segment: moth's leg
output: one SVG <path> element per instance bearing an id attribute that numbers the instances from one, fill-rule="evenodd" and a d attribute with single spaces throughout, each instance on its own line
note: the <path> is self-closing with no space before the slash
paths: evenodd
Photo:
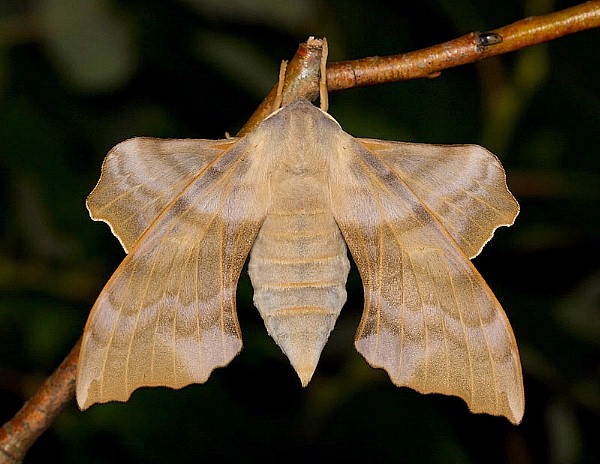
<path id="1" fill-rule="evenodd" d="M 272 112 L 273 112 L 280 108 L 283 98 L 283 91 L 285 75 L 287 67 L 288 61 L 282 60 L 280 67 L 279 76 L 276 95 L 272 108 Z"/>
<path id="2" fill-rule="evenodd" d="M 320 106 L 322 111 L 327 112 L 328 110 L 328 95 L 326 79 L 326 68 L 328 53 L 328 46 L 327 39 L 323 37 L 322 42 L 322 50 L 320 66 L 320 79 L 319 83 L 320 101 Z"/>

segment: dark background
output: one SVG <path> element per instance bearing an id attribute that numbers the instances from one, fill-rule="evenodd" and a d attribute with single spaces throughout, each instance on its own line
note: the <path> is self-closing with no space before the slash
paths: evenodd
<path id="1" fill-rule="evenodd" d="M 526 397 L 525 418 L 518 428 L 501 418 L 470 414 L 462 400 L 395 388 L 383 372 L 369 367 L 352 346 L 362 306 L 362 286 L 354 269 L 349 277 L 348 300 L 310 385 L 303 390 L 293 370 L 267 333 L 251 301 L 251 287 L 245 270 L 239 283 L 238 308 L 245 348 L 227 368 L 215 371 L 207 383 L 179 390 L 151 389 L 138 390 L 128 403 L 101 405 L 81 413 L 73 402 L 31 450 L 25 462 L 151 462 L 292 461 L 437 462 L 590 463 L 599 461 L 600 395 L 600 279 L 599 250 L 600 36 L 596 29 L 495 59 L 446 71 L 438 78 L 332 93 L 330 113 L 354 136 L 434 143 L 480 143 L 495 152 L 505 164 L 509 185 L 522 205 L 515 226 L 501 229 L 474 262 L 502 303 L 512 323 L 522 356 Z M 0 2 L 0 423 L 10 418 L 60 362 L 79 336 L 94 299 L 124 255 L 106 225 L 90 221 L 83 201 L 96 183 L 104 154 L 117 142 L 133 136 L 222 138 L 225 131 L 235 134 L 276 80 L 280 59 L 290 59 L 298 44 L 310 35 L 329 37 L 331 61 L 399 53 L 436 44 L 475 30 L 489 30 L 533 14 L 542 14 L 576 4 L 565 1 L 426 0 L 421 2 L 268 0 L 90 1 L 42 0 L 34 2 L 8 1 Z"/>

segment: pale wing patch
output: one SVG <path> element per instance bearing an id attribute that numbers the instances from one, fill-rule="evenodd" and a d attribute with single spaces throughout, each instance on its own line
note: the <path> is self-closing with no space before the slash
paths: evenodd
<path id="1" fill-rule="evenodd" d="M 506 186 L 506 177 L 500 162 L 492 153 L 477 145 L 437 145 L 361 139 L 356 139 L 364 146 L 385 163 L 394 173 L 436 217 L 469 258 L 476 256 L 491 238 L 498 227 L 512 225 L 519 211 L 518 204 Z"/>
<path id="2" fill-rule="evenodd" d="M 160 139 L 144 137 L 138 137 L 119 143 L 108 154 L 103 163 L 100 179 L 88 198 L 86 204 L 92 219 L 106 222 L 127 253 L 139 238 L 170 202 L 184 190 L 188 184 L 225 150 L 235 143 L 236 139 L 219 141 L 196 139 Z"/>

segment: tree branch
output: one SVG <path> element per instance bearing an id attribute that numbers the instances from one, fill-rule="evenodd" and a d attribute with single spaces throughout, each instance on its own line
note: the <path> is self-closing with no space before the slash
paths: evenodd
<path id="1" fill-rule="evenodd" d="M 588 29 L 600 27 L 600 0 L 594 0 L 547 15 L 527 18 L 489 32 L 473 32 L 450 41 L 427 48 L 398 55 L 383 57 L 370 57 L 349 61 L 329 63 L 327 67 L 327 89 L 333 91 L 420 78 L 434 78 L 439 76 L 441 71 L 465 64 L 473 63 L 486 58 L 514 51 Z M 271 113 L 276 91 L 275 85 L 241 130 L 239 136 L 244 134 Z M 302 63 L 309 51 L 302 49 L 305 44 L 301 44 L 291 64 L 297 59 L 300 63 L 295 65 L 297 70 L 306 69 Z M 313 101 L 316 95 L 297 93 Z M 286 81 L 294 78 L 286 73 Z M 303 86 L 296 90 L 304 90 L 307 86 Z"/>
<path id="2" fill-rule="evenodd" d="M 76 371 L 81 339 L 79 339 L 71 351 L 55 371 L 42 385 L 38 390 L 13 418 L 0 429 L 0 463 L 12 464 L 20 462 L 24 457 L 30 447 L 45 430 L 49 427 L 69 401 L 74 397 L 75 387 Z"/>
<path id="3" fill-rule="evenodd" d="M 542 16 L 527 18 L 506 26 L 485 33 L 473 32 L 453 40 L 424 49 L 403 54 L 384 57 L 372 57 L 351 61 L 332 63 L 327 67 L 327 87 L 332 91 L 419 78 L 429 78 L 439 76 L 442 70 L 478 61 L 487 58 L 545 42 L 576 32 L 600 26 L 600 0 L 587 2 L 570 8 Z"/>
<path id="4" fill-rule="evenodd" d="M 600 0 L 595 0 L 544 16 L 528 18 L 489 32 L 474 32 L 450 41 L 424 49 L 403 54 L 385 57 L 372 57 L 351 61 L 331 63 L 327 66 L 327 86 L 330 91 L 426 77 L 437 77 L 442 70 L 469 63 L 551 40 L 576 32 L 600 26 Z M 80 344 L 80 339 L 59 367 L 15 416 L 0 429 L 0 463 L 16 463 L 21 461 L 32 444 L 52 423 L 67 403 L 74 397 L 76 370 Z M 302 96 L 314 100 L 318 94 L 318 75 L 311 71 L 319 67 L 314 64 L 320 60 L 320 48 L 309 41 L 300 46 L 295 56 L 288 65 L 284 83 L 284 101 Z M 243 135 L 265 118 L 271 111 L 276 92 L 275 86 L 238 134 Z"/>

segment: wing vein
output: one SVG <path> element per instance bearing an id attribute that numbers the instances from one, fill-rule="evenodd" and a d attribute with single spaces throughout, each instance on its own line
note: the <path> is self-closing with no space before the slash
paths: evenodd
<path id="1" fill-rule="evenodd" d="M 221 233 L 219 235 L 220 240 L 219 241 L 219 278 L 220 285 L 222 291 L 224 287 L 225 278 L 224 271 L 223 267 L 225 258 L 225 247 L 226 229 L 226 225 L 224 222 L 219 225 L 221 229 Z M 220 298 L 219 302 L 220 308 L 220 312 L 219 312 L 221 331 L 220 329 L 221 341 L 221 348 L 223 354 L 225 351 L 225 323 L 224 318 L 225 310 L 225 306 L 224 298 Z M 229 291 L 229 288 L 226 290 Z"/>
<path id="2" fill-rule="evenodd" d="M 153 258 L 152 265 L 149 273 L 147 277 L 146 284 L 143 295 L 139 300 L 139 308 L 136 315 L 136 319 L 131 334 L 125 362 L 125 387 L 127 392 L 130 393 L 129 378 L 130 360 L 133 343 L 136 334 L 139 321 L 140 317 L 150 284 L 151 279 L 156 265 L 156 258 L 158 254 L 157 252 Z"/>
<path id="3" fill-rule="evenodd" d="M 419 301 L 420 305 L 420 310 L 423 324 L 424 336 L 425 351 L 424 358 L 424 384 L 427 385 L 428 374 L 429 364 L 429 355 L 430 357 L 429 348 L 430 350 L 429 341 L 429 336 L 425 313 L 424 306 L 423 292 L 418 278 L 418 274 L 416 270 L 412 256 L 409 255 L 410 268 L 412 272 L 416 287 Z M 401 247 L 400 242 L 399 245 Z"/>
<path id="4" fill-rule="evenodd" d="M 100 397 L 102 401 L 104 397 L 104 377 L 108 360 L 109 352 L 112 345 L 116 330 L 120 319 L 122 315 L 123 308 L 126 300 L 127 299 L 123 298 L 119 307 L 118 315 L 116 320 L 111 331 L 111 334 L 108 341 L 100 376 Z M 125 289 L 125 295 L 129 289 L 135 271 L 136 263 L 133 263 L 133 269 L 131 274 L 128 280 L 127 285 Z"/>
<path id="5" fill-rule="evenodd" d="M 144 185 L 141 183 L 139 183 L 134 186 L 126 190 L 112 198 L 111 200 L 105 203 L 101 206 L 96 209 L 100 212 L 108 210 L 110 207 L 119 202 L 123 198 L 132 193 L 140 189 Z M 124 180 L 131 176 L 126 176 L 123 180 Z M 96 189 L 91 192 L 93 193 Z"/>
<path id="6" fill-rule="evenodd" d="M 181 267 L 180 274 L 179 284 L 177 290 L 176 299 L 174 300 L 180 303 L 181 293 L 182 288 L 185 282 L 184 276 L 184 272 L 187 270 L 187 266 L 189 262 L 190 258 L 193 253 L 194 248 L 190 247 L 186 252 L 184 263 Z M 176 328 L 177 324 L 176 323 L 179 313 L 176 309 L 175 314 L 175 320 L 174 327 Z M 180 308 L 184 305 L 178 304 L 176 308 Z M 177 344 L 174 344 L 173 347 L 177 347 Z M 174 348 L 174 354 L 177 352 Z M 177 372 L 175 377 L 177 380 Z M 177 333 L 175 330 L 175 336 Z M 188 375 L 192 375 L 189 373 L 188 371 Z"/>
<path id="7" fill-rule="evenodd" d="M 201 247 L 197 244 L 195 245 L 196 251 L 195 267 L 194 276 L 194 288 L 196 311 L 195 310 L 196 320 L 197 337 L 198 345 L 198 358 L 199 366 L 203 366 L 203 355 L 201 347 L 201 334 L 200 313 L 199 286 L 199 266 Z"/>
<path id="8" fill-rule="evenodd" d="M 484 325 L 483 320 L 481 313 L 482 308 L 479 299 L 476 299 L 477 303 L 477 310 L 481 328 L 484 338 L 492 372 L 494 387 L 495 407 L 497 412 L 499 409 L 499 405 L 498 388 L 496 368 L 493 357 L 492 352 L 487 333 L 484 329 Z M 472 292 L 474 295 L 473 281 L 469 278 Z"/>
<path id="9" fill-rule="evenodd" d="M 383 265 L 383 242 L 382 231 L 379 227 L 377 230 L 377 274 L 377 281 L 376 286 L 377 290 L 376 305 L 377 310 L 376 319 L 376 340 L 375 349 L 377 353 L 379 351 L 379 347 L 381 328 L 381 305 L 382 303 L 381 280 Z"/>
<path id="10" fill-rule="evenodd" d="M 449 259 L 444 260 L 444 261 L 448 270 L 448 274 L 452 291 L 453 298 L 456 304 L 455 306 L 457 309 L 463 334 L 465 345 L 467 352 L 467 358 L 469 367 L 470 377 L 470 398 L 468 402 L 469 406 L 473 403 L 474 385 L 474 374 L 472 357 L 471 350 L 469 344 L 464 321 L 462 311 L 462 305 L 460 305 L 457 297 L 455 285 L 452 275 L 448 266 Z"/>

